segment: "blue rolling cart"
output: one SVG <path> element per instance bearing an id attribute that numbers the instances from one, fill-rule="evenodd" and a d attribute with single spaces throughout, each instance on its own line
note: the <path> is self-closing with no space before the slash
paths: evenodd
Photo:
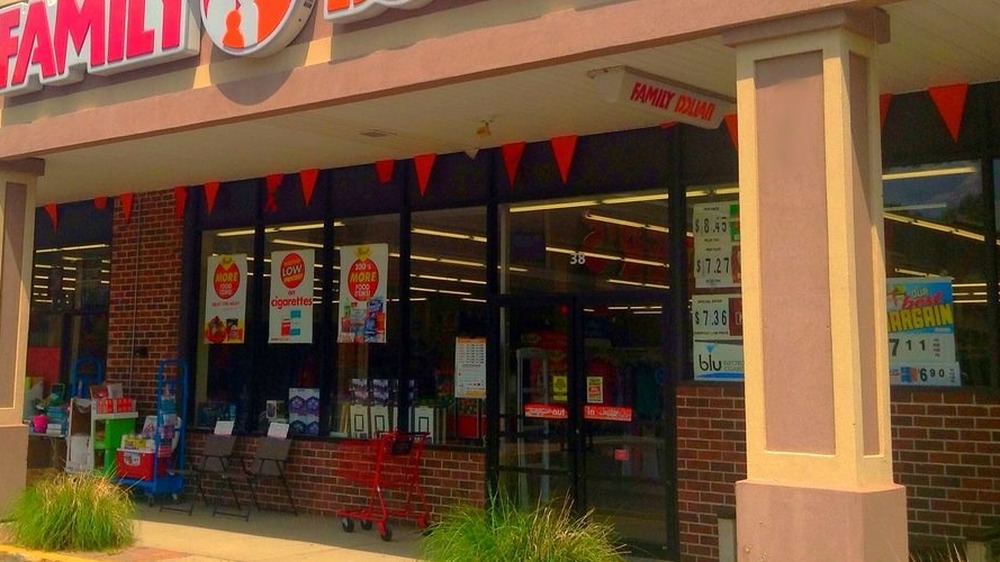
<path id="1" fill-rule="evenodd" d="M 146 461 L 144 469 L 152 472 L 139 476 L 131 474 L 117 478 L 120 484 L 144 493 L 149 504 L 153 505 L 158 497 L 170 495 L 174 500 L 178 499 L 184 487 L 183 471 L 185 460 L 185 451 L 186 433 L 181 415 L 187 402 L 188 368 L 186 361 L 179 359 L 162 360 L 158 365 L 157 386 L 156 428 L 153 435 L 154 451 Z M 173 446 L 174 438 L 178 443 Z"/>

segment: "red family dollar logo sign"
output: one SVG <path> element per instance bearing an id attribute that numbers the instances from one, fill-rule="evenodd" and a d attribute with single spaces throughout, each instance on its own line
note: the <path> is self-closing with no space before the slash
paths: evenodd
<path id="1" fill-rule="evenodd" d="M 305 277 L 305 264 L 303 258 L 297 253 L 292 253 L 285 256 L 282 260 L 279 272 L 282 283 L 289 289 L 295 289 L 301 284 Z"/>
<path id="2" fill-rule="evenodd" d="M 358 301 L 365 301 L 369 300 L 374 296 L 378 289 L 379 281 L 379 272 L 375 263 L 366 257 L 357 260 L 351 265 L 348 276 L 348 288 L 353 298 Z"/>
<path id="3" fill-rule="evenodd" d="M 214 289 L 219 298 L 226 300 L 231 299 L 238 291 L 241 281 L 241 275 L 238 266 L 229 259 L 225 259 L 217 265 L 213 277 L 213 283 Z"/>

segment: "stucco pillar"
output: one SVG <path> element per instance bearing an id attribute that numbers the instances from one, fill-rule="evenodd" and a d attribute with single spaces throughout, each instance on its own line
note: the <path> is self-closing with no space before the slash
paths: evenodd
<path id="1" fill-rule="evenodd" d="M 23 424 L 24 388 L 33 251 L 36 179 L 44 172 L 44 163 L 40 160 L 32 159 L 0 163 L 0 452 L 0 510 L 5 511 L 13 497 L 25 486 L 27 455 L 27 427 Z"/>
<path id="2" fill-rule="evenodd" d="M 905 490 L 892 482 L 878 92 L 877 43 L 888 38 L 888 22 L 883 11 L 826 11 L 731 31 L 724 38 L 737 52 L 740 187 L 744 313 L 748 478 L 736 484 L 739 561 L 907 561 Z"/>

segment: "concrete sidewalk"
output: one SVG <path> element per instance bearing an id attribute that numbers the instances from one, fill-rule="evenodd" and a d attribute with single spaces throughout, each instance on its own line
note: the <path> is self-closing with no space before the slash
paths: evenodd
<path id="1" fill-rule="evenodd" d="M 18 555 L 25 560 L 61 562 L 99 561 L 112 562 L 255 562 L 259 561 L 282 562 L 305 562 L 339 560 L 354 562 L 413 562 L 417 553 L 420 533 L 416 528 L 399 525 L 392 526 L 393 540 L 387 543 L 381 540 L 376 531 L 364 531 L 358 528 L 351 534 L 343 532 L 338 519 L 313 516 L 253 511 L 249 520 L 220 516 L 212 517 L 211 509 L 199 503 L 190 517 L 184 513 L 161 511 L 157 508 L 141 507 L 138 514 L 138 540 L 136 546 L 115 554 L 69 553 L 56 555 L 4 549 L 11 556 Z"/>

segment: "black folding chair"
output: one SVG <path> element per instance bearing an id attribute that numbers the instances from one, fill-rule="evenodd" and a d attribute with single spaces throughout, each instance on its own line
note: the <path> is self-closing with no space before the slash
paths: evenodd
<path id="1" fill-rule="evenodd" d="M 222 475 L 228 471 L 232 463 L 235 446 L 237 438 L 233 435 L 223 434 L 212 434 L 207 436 L 201 458 L 199 463 L 183 470 L 170 470 L 171 474 L 180 475 L 194 481 L 203 502 L 208 505 L 208 501 L 202 480 L 211 475 Z M 178 507 L 164 506 L 160 510 L 186 511 L 190 515 L 194 508 L 194 501 L 187 510 Z M 231 483 L 229 483 L 229 488 L 238 510 L 242 511 L 238 497 Z M 217 503 L 213 509 L 213 516 L 217 513 L 228 515 L 236 515 L 218 511 Z M 238 515 L 243 517 L 242 513 Z"/>
<path id="2" fill-rule="evenodd" d="M 279 480 L 293 513 L 297 516 L 297 509 L 285 476 L 286 464 L 291 450 L 292 440 L 285 438 L 266 437 L 261 439 L 253 457 L 245 460 L 242 466 L 234 466 L 219 476 L 228 481 L 231 488 L 233 480 L 239 480 L 247 483 L 255 507 L 260 511 L 256 488 L 263 480 Z"/>

